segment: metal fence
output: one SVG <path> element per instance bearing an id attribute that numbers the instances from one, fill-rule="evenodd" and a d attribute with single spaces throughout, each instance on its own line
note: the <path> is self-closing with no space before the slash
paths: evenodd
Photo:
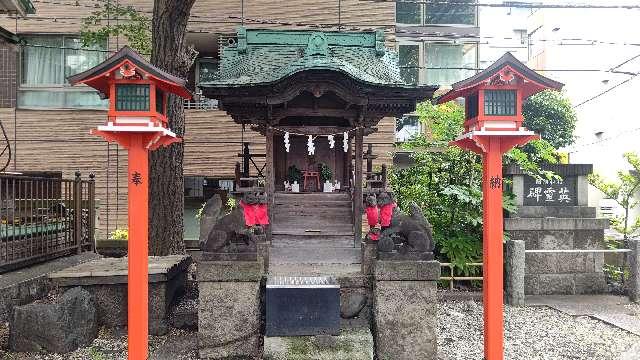
<path id="1" fill-rule="evenodd" d="M 458 281 L 483 281 L 483 276 L 456 276 L 455 273 L 456 265 L 452 263 L 440 263 L 441 269 L 444 270 L 445 268 L 448 269 L 448 273 L 443 273 L 439 279 L 449 281 L 449 289 L 452 290 L 454 289 L 454 282 Z M 466 263 L 465 265 L 469 267 L 478 267 L 482 268 L 483 263 Z"/>
<path id="2" fill-rule="evenodd" d="M 94 249 L 95 221 L 95 182 L 92 174 L 88 180 L 82 180 L 79 172 L 73 180 L 51 177 L 40 177 L 0 174 L 0 273 L 41 261 Z"/>

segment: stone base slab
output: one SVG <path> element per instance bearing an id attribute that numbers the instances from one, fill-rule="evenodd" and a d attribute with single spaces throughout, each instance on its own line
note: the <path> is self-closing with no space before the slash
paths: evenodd
<path id="1" fill-rule="evenodd" d="M 92 295 L 96 304 L 99 324 L 109 327 L 127 327 L 128 319 L 127 258 L 103 258 L 59 271 L 49 275 L 50 280 L 57 286 L 66 288 L 80 286 Z M 149 310 L 149 334 L 154 335 L 165 335 L 168 331 L 168 315 L 172 303 L 176 296 L 182 293 L 186 285 L 188 267 L 191 262 L 191 257 L 182 255 L 175 255 L 162 257 L 149 257 Z"/>
<path id="2" fill-rule="evenodd" d="M 261 294 L 260 290 L 263 272 L 263 263 L 259 261 L 200 261 L 197 266 L 199 291 L 198 326 L 198 337 L 199 357 L 205 359 L 261 359 L 262 354 L 261 315 Z"/>
<path id="3" fill-rule="evenodd" d="M 337 336 L 314 336 L 292 337 L 264 337 L 264 360 L 373 360 L 374 354 L 374 343 L 371 331 L 368 329 L 363 329 L 343 331 Z"/>
<path id="4" fill-rule="evenodd" d="M 374 313 L 376 333 L 376 351 L 378 359 L 383 360 L 433 360 L 437 359 L 437 287 L 435 281 L 377 281 L 374 290 Z"/>

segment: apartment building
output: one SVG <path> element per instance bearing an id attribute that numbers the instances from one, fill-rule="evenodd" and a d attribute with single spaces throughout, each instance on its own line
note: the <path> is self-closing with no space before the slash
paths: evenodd
<path id="1" fill-rule="evenodd" d="M 216 74 L 221 50 L 233 37 L 237 26 L 242 25 L 251 28 L 297 28 L 325 30 L 362 31 L 383 28 L 386 32 L 386 45 L 398 49 L 407 81 L 429 84 L 449 84 L 472 74 L 477 66 L 478 48 L 473 38 L 478 36 L 477 10 L 474 5 L 438 5 L 350 0 L 300 0 L 284 2 L 261 0 L 198 0 L 194 5 L 188 27 L 188 42 L 200 52 L 188 79 L 197 99 L 186 104 L 186 120 L 184 172 L 185 176 L 185 237 L 197 237 L 197 222 L 194 216 L 207 195 L 231 187 L 236 163 L 244 142 L 248 142 L 251 153 L 264 153 L 264 138 L 247 127 L 245 132 L 217 107 L 217 101 L 200 96 L 198 84 Z M 26 16 L 0 15 L 0 26 L 12 32 L 21 42 L 9 45 L 14 47 L 15 71 L 7 90 L 0 89 L 0 118 L 8 132 L 13 151 L 13 160 L 9 170 L 22 171 L 35 170 L 62 171 L 64 177 L 71 177 L 76 170 L 85 175 L 95 173 L 97 197 L 100 201 L 98 238 L 119 227 L 126 227 L 126 152 L 89 135 L 89 130 L 104 121 L 106 103 L 97 96 L 93 90 L 85 87 L 70 87 L 66 81 L 67 77 L 96 65 L 126 42 L 122 37 L 111 38 L 103 44 L 87 48 L 82 47 L 79 35 L 83 19 L 105 4 L 105 0 L 39 0 L 34 2 L 38 12 Z M 415 119 L 409 116 L 409 120 L 388 118 L 379 123 L 377 132 L 366 137 L 365 144 L 373 144 L 377 164 L 391 163 L 397 132 L 411 134 L 418 130 Z M 139 12 L 151 17 L 153 0 L 110 0 L 121 5 L 131 5 Z M 261 167 L 261 158 L 255 158 L 256 166 Z"/>

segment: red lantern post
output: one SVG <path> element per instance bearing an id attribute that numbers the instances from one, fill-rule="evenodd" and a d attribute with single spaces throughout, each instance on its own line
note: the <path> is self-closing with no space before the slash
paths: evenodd
<path id="1" fill-rule="evenodd" d="M 109 98 L 109 107 L 107 124 L 91 131 L 91 134 L 98 135 L 110 142 L 116 142 L 128 150 L 128 224 L 129 228 L 128 253 L 128 359 L 147 359 L 148 355 L 148 198 L 149 194 L 148 157 L 149 151 L 181 141 L 167 126 L 168 122 L 166 115 L 168 94 L 172 93 L 187 99 L 191 99 L 191 94 L 185 87 L 185 81 L 157 69 L 129 47 L 125 47 L 104 62 L 93 68 L 69 78 L 70 84 L 85 84 L 98 90 L 103 98 Z"/>
<path id="2" fill-rule="evenodd" d="M 444 103 L 461 97 L 465 98 L 465 131 L 453 144 L 481 155 L 483 160 L 483 292 L 484 314 L 484 351 L 486 360 L 503 360 L 503 219 L 502 198 L 503 194 L 502 155 L 514 147 L 523 145 L 532 140 L 539 139 L 539 136 L 523 127 L 522 104 L 527 97 L 545 89 L 561 89 L 563 85 L 539 74 L 528 68 L 508 52 L 496 62 L 483 71 L 470 78 L 454 84 L 451 90 L 438 99 L 438 103 Z"/>

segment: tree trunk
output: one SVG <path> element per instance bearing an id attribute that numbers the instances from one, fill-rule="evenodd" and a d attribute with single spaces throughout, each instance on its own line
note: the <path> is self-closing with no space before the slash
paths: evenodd
<path id="1" fill-rule="evenodd" d="M 183 184 L 183 144 L 179 143 L 151 152 L 150 157 L 149 237 L 149 254 L 159 256 L 184 253 L 185 249 L 183 234 L 184 191 Z M 192 51 L 188 49 L 185 40 L 186 28 L 192 6 L 196 0 L 154 0 L 152 31 L 152 49 L 151 62 L 156 66 L 174 75 L 185 78 L 193 62 Z M 171 95 L 168 100 L 168 107 L 167 112 L 169 127 L 181 138 L 184 134 L 185 126 L 184 121 L 185 117 L 182 98 Z"/>

